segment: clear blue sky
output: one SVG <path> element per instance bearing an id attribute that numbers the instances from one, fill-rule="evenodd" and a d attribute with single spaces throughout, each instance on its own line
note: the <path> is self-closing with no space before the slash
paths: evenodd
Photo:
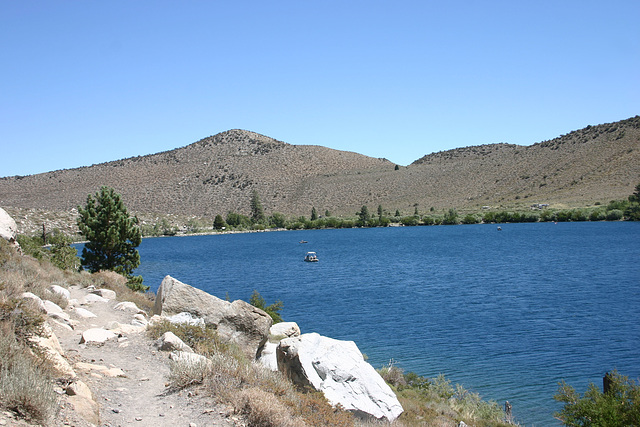
<path id="1" fill-rule="evenodd" d="M 235 128 L 251 130 L 292 144 L 312 144 L 384 158 L 405 166 L 425 154 L 465 146 L 502 142 L 529 145 L 590 125 L 616 121 L 640 114 L 640 1 L 541 0 L 531 1 L 221 1 L 60 1 L 0 0 L 0 176 L 23 175 L 83 166 L 185 146 L 204 137 Z"/>

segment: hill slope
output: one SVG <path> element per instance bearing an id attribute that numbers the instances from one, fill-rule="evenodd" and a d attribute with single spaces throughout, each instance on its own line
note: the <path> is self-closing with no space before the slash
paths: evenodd
<path id="1" fill-rule="evenodd" d="M 82 203 L 103 184 L 111 186 L 121 193 L 131 211 L 143 213 L 168 213 L 211 217 L 233 211 L 248 214 L 251 194 L 254 189 L 258 191 L 267 214 L 279 212 L 289 215 L 309 215 L 312 207 L 338 215 L 353 215 L 363 204 L 375 209 L 380 203 L 387 211 L 412 214 L 416 206 L 422 214 L 432 207 L 437 211 L 451 207 L 476 209 L 483 205 L 509 207 L 541 203 L 581 206 L 627 197 L 640 180 L 640 115 L 620 122 L 587 127 L 552 140 L 528 146 L 497 144 L 461 148 L 428 155 L 399 170 L 389 161 L 318 146 L 295 146 L 245 130 L 230 130 L 171 151 L 84 167 L 29 176 L 0 178 L 0 205 L 5 207 L 45 209 L 55 211 L 68 211 Z"/>

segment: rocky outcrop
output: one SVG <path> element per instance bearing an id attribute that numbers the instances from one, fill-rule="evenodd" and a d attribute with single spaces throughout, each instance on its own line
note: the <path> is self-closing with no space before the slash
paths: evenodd
<path id="1" fill-rule="evenodd" d="M 402 413 L 403 409 L 394 393 L 372 366 L 365 361 L 361 353 L 354 342 L 337 340 L 322 336 L 316 333 L 308 333 L 298 337 L 283 339 L 278 346 L 276 351 L 278 369 L 299 386 L 310 386 L 322 392 L 332 405 L 340 405 L 360 417 L 367 418 L 385 419 L 390 422 L 394 420 Z"/>
<path id="2" fill-rule="evenodd" d="M 237 344 L 246 356 L 252 360 L 258 357 L 261 350 L 267 340 L 272 321 L 271 317 L 265 312 L 241 300 L 237 300 L 230 303 L 179 281 L 170 276 L 166 276 L 158 289 L 155 302 L 154 313 L 169 316 L 185 312 L 202 319 L 206 324 L 216 328 L 220 338 Z"/>
<path id="3" fill-rule="evenodd" d="M 0 237 L 6 240 L 13 246 L 19 249 L 20 247 L 16 239 L 17 225 L 15 221 L 4 209 L 0 208 Z"/>
<path id="4" fill-rule="evenodd" d="M 270 328 L 270 332 L 268 340 L 264 346 L 259 359 L 260 364 L 273 371 L 278 371 L 278 367 L 276 355 L 276 350 L 278 345 L 282 339 L 287 338 L 300 336 L 300 329 L 296 322 L 282 322 L 275 324 Z"/>

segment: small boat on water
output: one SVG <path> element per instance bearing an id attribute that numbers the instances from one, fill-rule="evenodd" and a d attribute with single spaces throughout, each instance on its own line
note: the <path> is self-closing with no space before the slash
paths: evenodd
<path id="1" fill-rule="evenodd" d="M 307 252 L 304 259 L 305 262 L 318 262 L 319 260 L 317 256 L 316 252 Z"/>
<path id="2" fill-rule="evenodd" d="M 307 243 L 309 242 L 305 240 L 302 240 L 299 242 L 300 244 Z"/>

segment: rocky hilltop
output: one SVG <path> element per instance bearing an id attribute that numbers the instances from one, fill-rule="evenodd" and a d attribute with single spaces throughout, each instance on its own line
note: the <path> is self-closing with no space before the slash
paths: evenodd
<path id="1" fill-rule="evenodd" d="M 42 209 L 67 212 L 81 204 L 102 185 L 112 186 L 120 193 L 130 210 L 137 213 L 156 213 L 210 217 L 231 211 L 247 214 L 252 191 L 257 190 L 267 214 L 279 212 L 288 216 L 309 215 L 312 207 L 323 213 L 327 210 L 336 215 L 352 215 L 364 205 L 374 208 L 381 204 L 387 211 L 411 215 L 416 207 L 424 213 L 431 208 L 439 211 L 454 207 L 464 210 L 488 206 L 509 208 L 539 203 L 563 206 L 586 206 L 628 196 L 640 179 L 640 115 L 622 121 L 588 127 L 551 140 L 524 147 L 505 143 L 460 148 L 428 155 L 403 168 L 385 160 L 319 146 L 292 145 L 246 130 L 230 130 L 174 150 L 68 170 L 61 170 L 35 175 L 0 178 L 0 205 L 10 209 Z"/>

